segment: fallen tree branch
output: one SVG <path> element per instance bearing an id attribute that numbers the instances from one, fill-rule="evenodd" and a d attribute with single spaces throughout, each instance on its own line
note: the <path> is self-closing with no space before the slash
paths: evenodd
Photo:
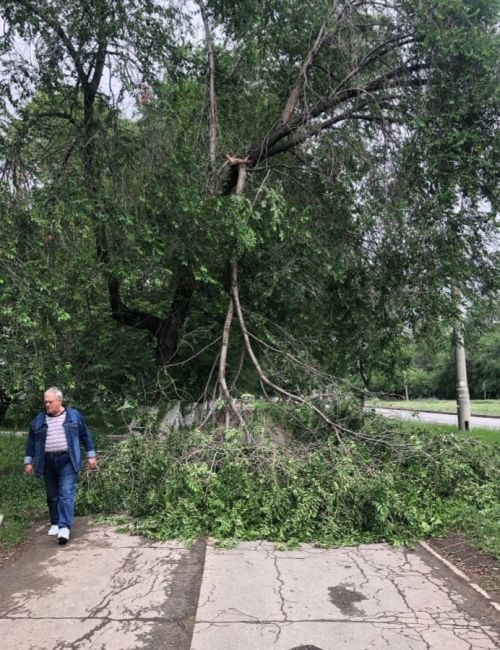
<path id="1" fill-rule="evenodd" d="M 340 434 L 340 426 L 332 421 L 324 412 L 313 404 L 311 404 L 304 398 L 298 395 L 292 393 L 272 382 L 264 373 L 253 351 L 250 339 L 239 298 L 237 275 L 238 271 L 237 262 L 233 261 L 231 265 L 232 277 L 231 286 L 233 299 L 241 331 L 244 339 L 247 352 L 261 382 L 265 384 L 294 403 L 305 405 L 312 409 L 321 419 L 331 427 L 335 433 L 338 443 L 344 445 Z"/>

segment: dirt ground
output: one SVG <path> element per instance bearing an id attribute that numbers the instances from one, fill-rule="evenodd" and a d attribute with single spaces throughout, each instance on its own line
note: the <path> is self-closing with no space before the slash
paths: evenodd
<path id="1" fill-rule="evenodd" d="M 442 539 L 434 538 L 426 541 L 430 546 L 443 557 L 459 569 L 475 583 L 487 592 L 496 602 L 500 603 L 500 562 L 493 556 L 477 548 L 458 533 L 453 533 Z"/>
<path id="2" fill-rule="evenodd" d="M 39 523 L 34 524 L 24 540 L 19 544 L 14 547 L 7 550 L 1 547 L 0 548 L 0 567 L 1 567 L 11 561 L 31 545 L 35 539 L 40 533 L 41 524 Z"/>

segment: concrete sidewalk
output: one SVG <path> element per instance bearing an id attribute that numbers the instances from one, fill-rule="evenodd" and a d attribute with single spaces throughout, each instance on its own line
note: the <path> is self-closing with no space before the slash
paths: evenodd
<path id="1" fill-rule="evenodd" d="M 191 650 L 336 650 L 341 647 L 351 650 L 383 649 L 488 650 L 500 647 L 500 615 L 489 602 L 424 549 L 411 551 L 382 544 L 368 545 L 353 548 L 321 549 L 305 545 L 294 551 L 276 551 L 270 543 L 245 543 L 233 550 L 208 548 Z"/>
<path id="2" fill-rule="evenodd" d="M 47 527 L 41 528 L 35 536 L 33 544 L 23 550 L 12 563 L 0 568 L 0 650 L 126 650 L 136 648 L 146 649 L 189 650 L 203 567 L 205 543 L 198 543 L 189 549 L 178 543 L 158 543 L 142 538 L 118 533 L 108 526 L 90 526 L 88 519 L 76 519 L 72 531 L 72 538 L 67 546 L 62 547 L 46 535 Z"/>
<path id="3" fill-rule="evenodd" d="M 409 551 L 382 544 L 338 549 L 320 549 L 305 545 L 294 551 L 277 551 L 271 543 L 243 543 L 233 550 L 218 549 L 199 540 L 190 550 L 180 543 L 160 543 L 117 533 L 110 526 L 91 526 L 88 520 L 77 520 L 69 545 L 61 548 L 40 528 L 31 545 L 21 551 L 11 563 L 0 568 L 0 650 L 160 649 L 175 650 L 286 650 L 381 649 L 488 650 L 500 647 L 500 613 L 482 596 L 424 549 Z"/>

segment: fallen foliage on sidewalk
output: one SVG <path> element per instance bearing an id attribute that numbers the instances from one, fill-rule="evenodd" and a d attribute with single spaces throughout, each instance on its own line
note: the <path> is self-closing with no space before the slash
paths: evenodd
<path id="1" fill-rule="evenodd" d="M 486 536 L 481 534 L 481 521 L 500 521 L 500 448 L 448 434 L 429 434 L 425 428 L 405 432 L 403 423 L 391 423 L 376 417 L 367 417 L 355 434 L 342 436 L 342 441 L 324 426 L 309 427 L 306 433 L 299 433 L 284 422 L 255 422 L 252 429 L 216 429 L 212 431 L 173 431 L 161 440 L 154 432 L 119 443 L 102 458 L 100 472 L 84 477 L 77 507 L 81 513 L 125 513 L 133 518 L 133 531 L 159 539 L 180 538 L 188 541 L 207 534 L 227 544 L 242 540 L 265 539 L 293 546 L 302 541 L 328 546 L 386 541 L 398 544 L 413 543 L 416 539 L 442 535 L 468 526 L 467 534 L 486 550 L 499 556 L 498 537 L 491 529 Z"/>

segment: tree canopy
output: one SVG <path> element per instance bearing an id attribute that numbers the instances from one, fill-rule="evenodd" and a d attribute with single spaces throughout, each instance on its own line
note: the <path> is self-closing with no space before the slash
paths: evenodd
<path id="1" fill-rule="evenodd" d="M 189 399 L 246 390 L 305 390 L 323 373 L 362 378 L 368 386 L 371 374 L 398 362 L 409 335 L 425 336 L 457 318 L 450 288 L 457 285 L 470 303 L 497 290 L 497 265 L 493 247 L 497 209 L 497 2 L 481 0 L 352 1 L 326 0 L 205 1 L 194 4 L 130 0 L 4 1 L 0 9 L 5 25 L 1 46 L 3 101 L 0 141 L 1 362 L 0 388 L 9 397 L 49 383 L 62 383 L 80 395 L 158 394 Z"/>

